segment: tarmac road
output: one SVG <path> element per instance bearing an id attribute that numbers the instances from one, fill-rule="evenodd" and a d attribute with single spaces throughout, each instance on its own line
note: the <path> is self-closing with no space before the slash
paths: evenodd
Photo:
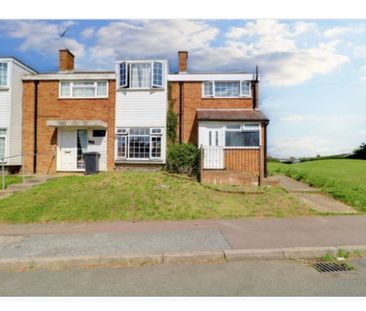
<path id="1" fill-rule="evenodd" d="M 331 273 L 320 273 L 304 263 L 287 260 L 226 262 L 218 264 L 175 265 L 161 265 L 132 268 L 53 271 L 38 270 L 23 272 L 0 272 L 0 296 L 7 296 L 366 296 L 366 257 L 354 260 L 351 264 L 357 269 L 355 271 Z"/>

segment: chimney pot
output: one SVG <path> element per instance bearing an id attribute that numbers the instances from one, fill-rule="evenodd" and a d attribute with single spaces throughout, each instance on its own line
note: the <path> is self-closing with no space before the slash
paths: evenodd
<path id="1" fill-rule="evenodd" d="M 186 73 L 187 71 L 187 66 L 188 52 L 186 51 L 180 51 L 178 52 L 179 66 L 179 73 Z"/>
<path id="2" fill-rule="evenodd" d="M 74 69 L 74 55 L 67 49 L 62 49 L 60 50 L 59 51 L 59 71 L 73 71 Z"/>

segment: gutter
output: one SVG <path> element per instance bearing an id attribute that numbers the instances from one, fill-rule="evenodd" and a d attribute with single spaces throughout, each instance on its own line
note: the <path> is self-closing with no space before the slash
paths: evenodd
<path id="1" fill-rule="evenodd" d="M 37 142 L 38 118 L 38 87 L 39 81 L 35 80 L 37 81 L 34 81 L 35 88 L 34 97 L 34 137 L 33 156 L 33 174 L 36 174 L 37 170 L 37 149 L 38 147 Z"/>

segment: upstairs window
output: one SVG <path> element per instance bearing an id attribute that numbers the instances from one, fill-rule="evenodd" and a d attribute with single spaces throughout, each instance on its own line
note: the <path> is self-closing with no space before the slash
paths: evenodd
<path id="1" fill-rule="evenodd" d="M 163 88 L 163 66 L 162 62 L 152 61 L 154 62 L 121 62 L 119 65 L 119 88 L 141 89 Z"/>
<path id="2" fill-rule="evenodd" d="M 75 81 L 71 82 L 67 81 L 61 81 L 60 84 L 60 98 L 108 98 L 108 85 L 107 81 Z"/>
<path id="3" fill-rule="evenodd" d="M 0 63 L 0 87 L 7 87 L 8 85 L 8 64 L 6 63 Z"/>
<path id="4" fill-rule="evenodd" d="M 234 98 L 247 97 L 251 97 L 251 81 L 204 81 L 202 87 L 202 96 L 208 98 L 210 97 L 215 98 Z"/>

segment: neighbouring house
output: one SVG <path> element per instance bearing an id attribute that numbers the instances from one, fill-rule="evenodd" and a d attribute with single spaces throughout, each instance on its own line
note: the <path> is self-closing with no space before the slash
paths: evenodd
<path id="1" fill-rule="evenodd" d="M 115 133 L 116 137 L 115 159 L 116 167 L 123 166 L 137 165 L 160 166 L 165 163 L 166 153 L 166 124 L 168 104 L 167 97 L 167 81 L 168 65 L 166 60 L 126 60 L 117 62 L 116 67 L 117 81 L 115 113 L 116 117 L 115 123 L 116 129 Z"/>
<path id="2" fill-rule="evenodd" d="M 115 72 L 100 72 L 92 71 L 88 72 L 76 71 L 74 67 L 74 56 L 67 48 L 59 51 L 59 71 L 54 73 L 44 73 L 36 75 L 27 76 L 23 78 L 24 93 L 23 100 L 23 150 L 26 155 L 24 160 L 26 171 L 38 174 L 53 174 L 57 172 L 82 172 L 86 169 L 82 153 L 94 151 L 99 153 L 99 171 L 113 170 L 114 166 L 115 97 L 116 93 L 115 78 Z"/>
<path id="3" fill-rule="evenodd" d="M 218 183 L 238 183 L 257 182 L 259 176 L 266 176 L 266 164 L 267 126 L 270 120 L 260 111 L 259 102 L 259 77 L 258 73 L 190 73 L 188 69 L 188 52 L 182 51 L 178 53 L 179 73 L 169 75 L 168 79 L 172 85 L 172 97 L 174 104 L 173 108 L 178 117 L 178 138 L 180 142 L 197 144 L 203 151 L 202 172 L 201 177 L 203 181 Z"/>
<path id="4" fill-rule="evenodd" d="M 22 98 L 23 94 L 22 79 L 23 75 L 29 75 L 36 74 L 37 72 L 14 57 L 0 57 L 0 164 L 4 158 L 4 161 L 6 170 L 10 173 L 14 173 L 18 172 L 22 165 L 23 158 L 22 157 Z"/>

